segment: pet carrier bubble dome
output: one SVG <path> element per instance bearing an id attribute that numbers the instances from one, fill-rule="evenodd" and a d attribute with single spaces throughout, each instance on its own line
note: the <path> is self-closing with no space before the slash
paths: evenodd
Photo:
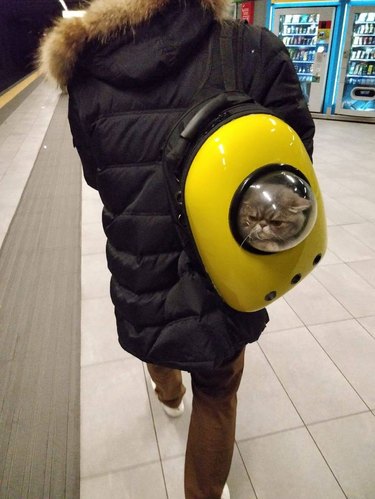
<path id="1" fill-rule="evenodd" d="M 307 180 L 301 177 L 301 173 L 296 170 L 290 165 L 268 165 L 259 169 L 244 180 L 234 195 L 230 208 L 229 219 L 233 235 L 241 247 L 250 251 L 271 253 L 292 248 L 301 242 L 309 235 L 315 223 L 317 214 L 317 206 L 315 197 Z"/>

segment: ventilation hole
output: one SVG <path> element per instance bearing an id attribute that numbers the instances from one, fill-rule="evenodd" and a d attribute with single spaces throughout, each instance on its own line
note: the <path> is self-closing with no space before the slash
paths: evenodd
<path id="1" fill-rule="evenodd" d="M 182 203 L 182 192 L 180 191 L 178 191 L 175 196 L 177 203 L 181 205 Z"/>
<path id="2" fill-rule="evenodd" d="M 183 214 L 179 213 L 177 219 L 178 219 L 178 223 L 182 226 L 186 226 L 186 222 L 184 217 Z"/>
<path id="3" fill-rule="evenodd" d="M 322 256 L 323 255 L 320 254 L 316 255 L 315 259 L 314 257 L 313 265 L 317 265 L 320 261 L 322 257 Z"/>
<path id="4" fill-rule="evenodd" d="M 271 300 L 275 299 L 276 295 L 277 295 L 276 291 L 272 291 L 266 295 L 265 298 L 266 301 L 273 301 Z"/>
<path id="5" fill-rule="evenodd" d="M 300 275 L 302 274 L 297 274 L 292 278 L 291 283 L 291 284 L 295 284 L 299 282 L 300 281 L 302 276 Z"/>

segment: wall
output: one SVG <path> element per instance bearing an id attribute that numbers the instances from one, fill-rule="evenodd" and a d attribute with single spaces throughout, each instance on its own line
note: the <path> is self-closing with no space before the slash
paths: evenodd
<path id="1" fill-rule="evenodd" d="M 5 90 L 34 69 L 34 59 L 37 48 L 39 44 L 39 38 L 46 28 L 52 24 L 53 19 L 61 15 L 62 8 L 57 0 L 0 0 L 0 92 Z M 69 6 L 73 6 L 77 3 L 73 0 L 70 2 L 66 2 Z"/>

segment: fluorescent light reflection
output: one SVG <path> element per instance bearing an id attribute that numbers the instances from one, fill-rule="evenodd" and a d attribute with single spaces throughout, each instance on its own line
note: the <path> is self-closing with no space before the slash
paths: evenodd
<path id="1" fill-rule="evenodd" d="M 63 7 L 63 9 L 67 11 L 69 10 L 64 0 L 59 0 L 59 2 Z"/>

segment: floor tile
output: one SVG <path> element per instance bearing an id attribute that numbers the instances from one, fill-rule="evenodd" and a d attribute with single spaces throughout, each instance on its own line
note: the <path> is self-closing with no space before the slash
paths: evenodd
<path id="1" fill-rule="evenodd" d="M 375 293 L 375 289 L 355 272 L 352 268 L 344 264 L 318 267 L 315 271 L 314 275 L 343 306 L 355 317 L 368 316 L 374 314 Z"/>
<path id="2" fill-rule="evenodd" d="M 107 268 L 105 252 L 102 253 L 85 255 L 82 256 L 82 299 L 98 298 L 109 296 L 110 274 Z"/>
<path id="3" fill-rule="evenodd" d="M 359 241 L 360 241 L 369 247 L 373 250 L 375 250 L 375 224 L 372 222 L 367 222 L 360 224 L 356 224 L 346 225 L 342 227 Z M 375 216 L 375 210 L 374 212 L 374 218 Z"/>
<path id="4" fill-rule="evenodd" d="M 170 459 L 167 459 L 162 461 L 164 473 L 168 495 L 169 498 L 178 499 L 185 499 L 184 490 L 184 464 L 185 460 L 184 456 L 181 456 Z"/>
<path id="5" fill-rule="evenodd" d="M 267 309 L 270 318 L 270 322 L 268 323 L 266 328 L 265 333 L 298 327 L 303 325 L 302 321 L 301 321 L 293 310 L 283 298 L 280 298 L 273 303 L 268 306 Z"/>
<path id="6" fill-rule="evenodd" d="M 365 179 L 355 178 L 341 178 L 338 180 L 340 184 L 352 190 L 355 194 L 359 195 L 372 202 L 375 202 L 375 194 L 373 186 L 374 182 L 369 182 L 369 179 Z"/>
<path id="7" fill-rule="evenodd" d="M 262 336 L 259 343 L 296 408 L 305 423 L 316 422 L 367 410 L 366 406 L 306 328 L 299 328 L 292 330 Z"/>
<path id="8" fill-rule="evenodd" d="M 228 479 L 228 485 L 230 489 L 231 498 L 236 499 L 255 499 L 256 497 L 242 460 L 237 448 L 235 447 L 230 473 Z M 163 466 L 168 492 L 169 499 L 184 499 L 183 481 L 184 479 L 184 456 L 179 456 L 181 457 L 163 460 Z"/>
<path id="9" fill-rule="evenodd" d="M 121 348 L 118 339 L 114 310 L 109 294 L 107 297 L 97 298 L 82 300 L 81 321 L 81 365 L 84 366 L 104 362 L 128 358 L 130 355 Z"/>
<path id="10" fill-rule="evenodd" d="M 187 391 L 184 397 L 185 412 L 180 418 L 171 418 L 166 415 L 152 388 L 148 377 L 147 382 L 147 389 L 149 393 L 153 417 L 156 430 L 158 436 L 158 440 L 161 457 L 163 459 L 180 456 L 185 454 L 186 444 L 191 412 L 191 408 L 192 394 L 190 376 L 187 372 L 183 372 L 183 382 Z"/>
<path id="11" fill-rule="evenodd" d="M 356 237 L 349 233 L 342 227 L 330 227 L 328 233 L 328 247 L 344 262 L 349 262 L 361 260 L 368 260 L 375 257 L 374 251 L 360 241 Z"/>
<path id="12" fill-rule="evenodd" d="M 158 461 L 159 458 L 147 391 L 145 385 L 142 363 L 137 359 L 131 358 L 123 361 L 109 362 L 81 368 L 81 474 L 83 478 L 95 475 L 108 473 L 132 466 Z"/>
<path id="13" fill-rule="evenodd" d="M 4 160 L 0 157 L 0 186 L 1 184 L 1 180 L 4 176 L 5 175 L 7 170 L 9 166 L 9 162 Z M 0 152 L 1 150 L 1 142 L 0 144 Z"/>
<path id="14" fill-rule="evenodd" d="M 316 324 L 329 322 L 351 318 L 349 313 L 325 288 L 322 284 L 314 278 L 319 267 L 314 270 L 314 276 L 309 276 L 305 279 L 292 290 L 285 295 L 285 300 L 292 308 L 303 322 L 305 324 Z M 327 268 L 336 267 L 336 265 L 328 265 L 319 268 Z"/>
<path id="15" fill-rule="evenodd" d="M 34 163 L 58 100 L 59 92 L 42 82 L 32 93 L 7 119 L 0 127 L 1 134 L 5 139 L 1 141 L 0 152 L 2 163 L 0 175 L 0 201 L 1 205 L 0 234 L 6 232 L 12 219 L 24 187 Z M 35 122 L 42 113 L 41 106 L 49 102 L 44 111 L 44 115 L 38 126 L 34 126 Z"/>
<path id="16" fill-rule="evenodd" d="M 6 231 L 4 230 L 0 230 L 0 249 L 4 241 L 6 235 Z"/>
<path id="17" fill-rule="evenodd" d="M 230 490 L 231 496 L 235 499 L 257 499 L 252 485 L 249 479 L 248 473 L 244 464 L 241 456 L 238 449 L 238 443 L 235 447 L 231 469 L 228 479 L 228 485 Z"/>
<path id="18" fill-rule="evenodd" d="M 80 499 L 102 499 L 106 498 L 113 499 L 146 499 L 150 497 L 150 491 L 152 487 L 152 499 L 167 499 L 166 489 L 165 488 L 161 466 L 159 462 L 143 466 L 136 467 L 114 473 L 90 478 L 86 478 L 81 481 Z"/>
<path id="19" fill-rule="evenodd" d="M 102 203 L 100 199 L 95 199 L 90 198 L 85 200 L 85 201 L 82 205 L 82 224 L 100 223 L 102 219 L 102 213 L 103 207 Z"/>
<path id="20" fill-rule="evenodd" d="M 358 262 L 353 262 L 349 264 L 350 268 L 352 269 L 358 274 L 373 287 L 375 288 L 375 259 L 366 261 Z"/>
<path id="21" fill-rule="evenodd" d="M 370 220 L 375 221 L 375 202 L 370 201 L 363 197 L 359 195 L 356 196 L 350 195 L 349 196 L 345 195 L 340 198 L 340 201 L 346 208 L 359 215 L 366 220 Z"/>
<path id="22" fill-rule="evenodd" d="M 310 426 L 309 430 L 343 489 L 348 498 L 373 499 L 375 491 L 375 417 L 369 412 L 357 415 Z"/>
<path id="23" fill-rule="evenodd" d="M 246 350 L 245 367 L 243 377 L 238 394 L 238 409 L 236 435 L 238 441 L 244 440 L 253 437 L 297 427 L 303 424 L 295 409 L 264 355 L 257 344 L 253 344 L 248 346 Z"/>
<path id="24" fill-rule="evenodd" d="M 0 233 L 6 233 L 9 227 L 14 215 L 16 207 L 14 206 L 4 206 L 1 208 L 0 227 Z"/>
<path id="25" fill-rule="evenodd" d="M 368 375 L 375 372 L 375 339 L 362 327 L 354 320 L 347 321 L 315 326 L 310 326 L 310 330 L 314 336 L 340 370 L 362 398 L 371 409 L 375 409 L 375 385 L 374 378 Z"/>
<path id="26" fill-rule="evenodd" d="M 324 195 L 322 200 L 325 201 L 325 197 L 327 196 L 332 199 L 337 199 L 341 202 L 342 199 L 352 194 L 351 190 L 343 186 L 330 178 L 326 178 L 320 174 L 318 178 L 319 182 L 320 188 Z"/>
<path id="27" fill-rule="evenodd" d="M 83 201 L 85 201 L 89 199 L 96 201 L 100 199 L 98 191 L 91 187 L 86 183 L 83 174 L 82 177 L 82 197 Z"/>
<path id="28" fill-rule="evenodd" d="M 105 250 L 107 240 L 101 223 L 82 224 L 82 255 L 85 255 L 99 253 L 103 253 Z"/>
<path id="29" fill-rule="evenodd" d="M 28 168 L 18 169 L 12 169 L 12 171 L 8 171 L 2 178 L 0 184 L 1 191 L 2 197 L 2 201 L 5 204 L 10 204 L 14 205 L 14 202 L 9 203 L 14 195 L 13 191 L 19 191 L 23 192 L 24 188 L 29 177 L 33 162 L 32 162 Z"/>
<path id="30" fill-rule="evenodd" d="M 375 337 L 375 316 L 371 316 L 371 317 L 358 318 L 359 323 L 371 334 Z"/>
<path id="31" fill-rule="evenodd" d="M 336 254 L 329 250 L 327 250 L 324 256 L 320 262 L 319 265 L 331 265 L 333 264 L 342 263 L 342 261 Z"/>
<path id="32" fill-rule="evenodd" d="M 20 183 L 16 186 L 12 187 L 5 186 L 0 180 L 0 210 L 5 206 L 13 206 L 16 208 L 20 200 L 24 187 L 24 182 Z"/>
<path id="33" fill-rule="evenodd" d="M 326 195 L 324 195 L 324 205 L 327 217 L 332 221 L 334 225 L 338 225 L 354 223 L 360 223 L 364 221 L 364 220 L 361 216 L 345 206 L 337 200 L 333 199 Z"/>
<path id="34" fill-rule="evenodd" d="M 239 448 L 252 481 L 258 499 L 316 499 L 320 498 L 339 499 L 344 499 L 345 496 L 306 429 L 301 428 L 239 443 Z"/>

